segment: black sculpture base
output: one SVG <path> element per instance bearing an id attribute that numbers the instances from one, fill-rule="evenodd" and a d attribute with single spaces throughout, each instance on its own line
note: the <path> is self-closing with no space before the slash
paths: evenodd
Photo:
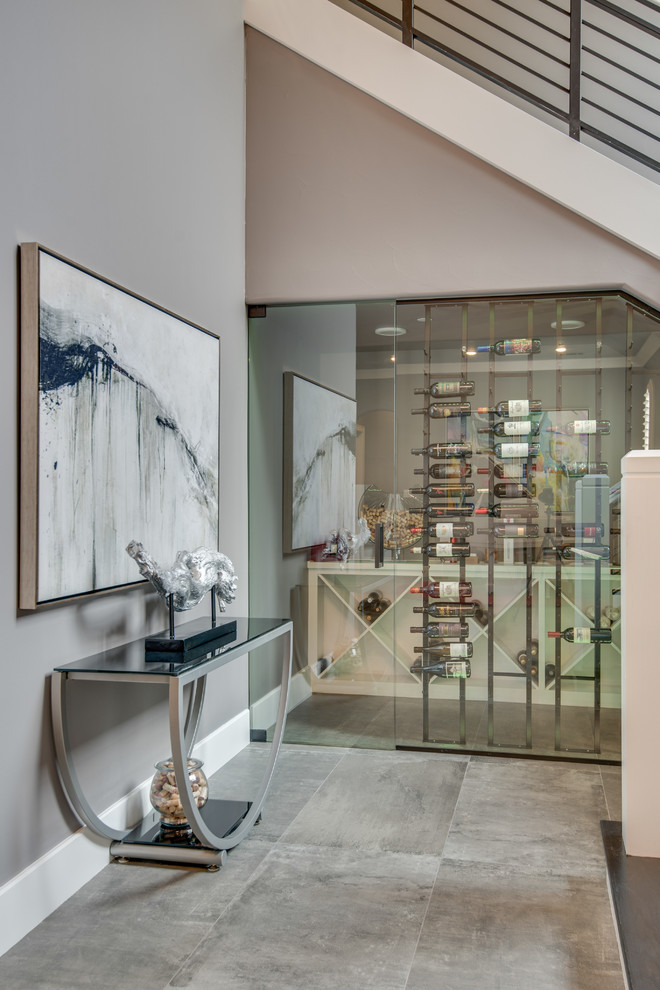
<path id="1" fill-rule="evenodd" d="M 167 660 L 173 663 L 184 663 L 229 642 L 236 634 L 236 619 L 228 619 L 215 623 L 205 617 L 178 626 L 175 636 L 171 637 L 164 633 L 145 639 L 146 660 Z"/>

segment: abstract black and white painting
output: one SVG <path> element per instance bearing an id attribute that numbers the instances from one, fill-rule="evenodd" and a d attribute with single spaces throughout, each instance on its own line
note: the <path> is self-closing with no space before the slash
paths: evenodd
<path id="1" fill-rule="evenodd" d="M 355 530 L 356 515 L 355 496 L 356 458 L 356 400 L 288 371 L 284 376 L 285 404 L 284 509 L 284 550 L 290 552 L 321 544 L 332 531 L 341 528 Z"/>
<path id="2" fill-rule="evenodd" d="M 23 343 L 22 393 L 36 387 L 37 465 L 31 476 L 22 472 L 22 486 L 36 482 L 37 498 L 22 491 L 22 514 L 28 505 L 28 519 L 21 521 L 21 537 L 27 540 L 27 556 L 22 547 L 21 566 L 29 571 L 31 553 L 35 575 L 21 573 L 21 607 L 29 607 L 143 581 L 124 548 L 132 538 L 140 540 L 156 560 L 168 565 L 178 550 L 218 544 L 219 337 L 35 245 L 22 245 L 21 255 L 27 282 L 36 282 L 39 297 L 33 304 L 34 287 L 22 288 L 22 333 L 39 338 Z M 27 413 L 29 429 L 31 395 L 22 395 L 22 414 Z M 36 376 L 29 358 L 30 348 L 39 361 Z"/>

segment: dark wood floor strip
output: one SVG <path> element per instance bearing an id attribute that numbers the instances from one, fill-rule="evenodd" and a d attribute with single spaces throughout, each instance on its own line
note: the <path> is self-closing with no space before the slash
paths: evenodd
<path id="1" fill-rule="evenodd" d="M 630 990 L 660 990 L 660 859 L 627 856 L 623 842 L 621 822 L 601 821 L 601 827 L 609 877 L 624 964 Z"/>

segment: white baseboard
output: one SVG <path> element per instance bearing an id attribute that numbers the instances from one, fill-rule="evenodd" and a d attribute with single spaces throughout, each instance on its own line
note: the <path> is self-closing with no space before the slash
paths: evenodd
<path id="1" fill-rule="evenodd" d="M 107 865 L 109 861 L 109 843 L 91 833 L 86 827 L 82 827 L 0 888 L 0 956 L 9 949 Z M 194 754 L 203 759 L 207 776 L 213 774 L 249 744 L 250 711 L 247 708 L 195 745 Z M 149 795 L 151 776 L 105 811 L 99 816 L 115 828 L 129 828 L 138 823 L 150 808 Z"/>
<path id="2" fill-rule="evenodd" d="M 257 729 L 269 729 L 276 721 L 280 695 L 280 688 L 275 688 L 251 705 L 251 727 Z M 312 691 L 304 671 L 300 671 L 291 677 L 287 712 L 292 710 L 312 695 Z"/>

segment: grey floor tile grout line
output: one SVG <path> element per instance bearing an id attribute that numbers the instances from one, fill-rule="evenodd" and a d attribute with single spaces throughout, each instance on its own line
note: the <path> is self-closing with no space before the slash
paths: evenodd
<path id="1" fill-rule="evenodd" d="M 347 746 L 342 756 L 326 776 L 316 789 L 309 797 L 305 804 L 296 815 L 288 824 L 280 836 L 275 841 L 274 845 L 278 845 L 282 839 L 286 842 L 284 837 L 289 830 L 294 824 L 303 812 L 311 800 L 318 794 L 321 789 L 327 782 L 351 751 Z M 344 747 L 332 747 L 335 749 Z"/>
<path id="2" fill-rule="evenodd" d="M 173 983 L 187 964 L 189 960 L 202 944 L 210 938 L 214 930 L 230 909 L 244 894 L 247 888 L 272 854 L 273 851 L 283 837 L 283 834 L 271 842 L 271 848 L 264 857 L 255 867 L 235 894 L 225 906 L 216 919 L 210 925 L 208 930 L 183 960 L 176 972 L 164 986 L 163 990 L 177 985 Z M 316 794 L 347 755 L 347 749 L 337 763 L 318 786 L 314 794 L 310 796 L 309 801 Z M 219 876 L 221 880 L 222 869 Z M 286 831 L 292 823 L 287 826 Z"/>
<path id="3" fill-rule="evenodd" d="M 438 858 L 436 872 L 430 889 L 424 914 L 420 925 L 418 934 L 412 954 L 410 963 L 403 988 L 407 988 L 415 961 L 425 923 L 435 889 L 442 862 L 442 853 Z"/>
<path id="4" fill-rule="evenodd" d="M 444 852 L 447 841 L 451 833 L 454 821 L 456 816 L 458 805 L 460 801 L 468 770 L 473 758 L 469 756 L 464 769 L 463 776 L 454 807 L 451 819 L 440 855 L 440 860 L 444 859 Z"/>
<path id="5" fill-rule="evenodd" d="M 601 767 L 599 765 L 599 772 L 607 814 L 608 820 L 611 820 L 611 815 L 607 793 Z"/>
<path id="6" fill-rule="evenodd" d="M 465 766 L 460 788 L 457 796 L 452 815 L 442 849 L 438 858 L 437 868 L 427 901 L 426 908 L 420 926 L 417 938 L 403 989 L 404 990 L 408 985 L 414 964 L 422 934 L 438 878 L 444 855 L 444 849 L 452 828 L 457 808 L 463 788 L 468 767 L 472 757 L 468 757 Z"/>

